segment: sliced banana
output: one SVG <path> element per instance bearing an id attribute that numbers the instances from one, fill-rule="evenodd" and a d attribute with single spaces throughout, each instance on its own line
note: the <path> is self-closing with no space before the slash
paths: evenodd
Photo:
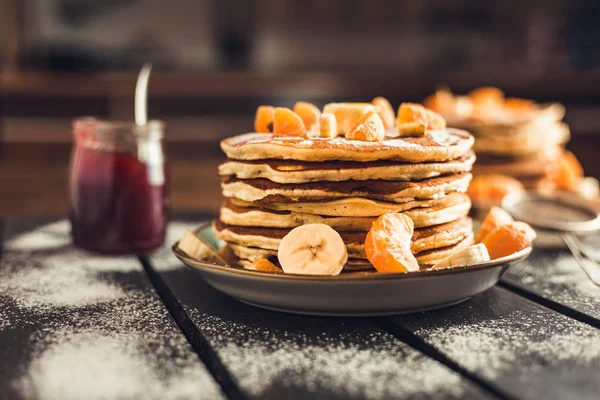
<path id="1" fill-rule="evenodd" d="M 432 269 L 438 269 L 472 265 L 478 263 L 490 261 L 490 257 L 487 249 L 485 245 L 481 243 L 456 251 L 443 259 L 433 266 Z"/>
<path id="2" fill-rule="evenodd" d="M 339 275 L 348 258 L 346 246 L 341 237 L 336 231 L 327 225 L 323 224 L 307 224 L 293 229 L 281 240 L 278 251 L 278 258 L 282 268 L 285 273 L 297 274 L 320 275 L 330 275 L 334 276 Z"/>
<path id="3" fill-rule="evenodd" d="M 334 138 L 338 135 L 338 131 L 337 122 L 334 114 L 326 113 L 321 113 L 319 120 L 320 138 Z"/>
<path id="4" fill-rule="evenodd" d="M 376 111 L 376 107 L 372 104 L 368 103 L 329 103 L 324 106 L 323 113 L 330 113 L 336 116 L 338 134 L 345 134 L 350 131 L 356 122 L 362 115 L 364 113 L 371 110 Z"/>
<path id="5" fill-rule="evenodd" d="M 181 240 L 179 241 L 178 248 L 185 253 L 196 260 L 223 265 L 228 265 L 228 263 L 208 244 L 203 241 L 203 240 L 190 230 L 186 230 Z"/>
<path id="6" fill-rule="evenodd" d="M 411 136 L 424 136 L 426 131 L 426 126 L 415 122 L 411 122 L 407 123 L 397 124 L 397 130 L 398 136 L 402 137 Z"/>

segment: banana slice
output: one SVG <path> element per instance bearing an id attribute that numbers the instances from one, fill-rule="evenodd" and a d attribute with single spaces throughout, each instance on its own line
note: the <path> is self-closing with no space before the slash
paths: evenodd
<path id="1" fill-rule="evenodd" d="M 433 266 L 432 269 L 438 269 L 472 265 L 478 263 L 489 261 L 490 259 L 487 248 L 484 244 L 480 243 L 457 251 L 451 254 L 447 257 L 443 259 Z"/>
<path id="2" fill-rule="evenodd" d="M 330 275 L 334 276 L 339 275 L 348 258 L 346 246 L 341 237 L 336 231 L 327 225 L 323 224 L 307 224 L 293 229 L 281 240 L 278 251 L 278 258 L 284 272 L 286 273 L 316 275 Z"/>
<path id="3" fill-rule="evenodd" d="M 326 113 L 321 113 L 319 120 L 320 138 L 335 138 L 338 134 L 337 122 L 334 114 Z"/>
<path id="4" fill-rule="evenodd" d="M 329 113 L 334 114 L 337 122 L 338 134 L 345 134 L 350 131 L 356 122 L 362 115 L 364 113 L 368 111 L 376 111 L 376 107 L 372 104 L 368 103 L 329 103 L 324 106 L 323 113 Z"/>
<path id="5" fill-rule="evenodd" d="M 228 265 L 228 263 L 208 244 L 190 230 L 186 230 L 181 240 L 179 241 L 178 248 L 191 257 L 201 261 L 223 265 Z"/>
<path id="6" fill-rule="evenodd" d="M 410 122 L 408 123 L 403 123 L 398 125 L 397 128 L 398 136 L 402 137 L 411 136 L 424 136 L 426 131 L 426 126 L 415 122 Z"/>

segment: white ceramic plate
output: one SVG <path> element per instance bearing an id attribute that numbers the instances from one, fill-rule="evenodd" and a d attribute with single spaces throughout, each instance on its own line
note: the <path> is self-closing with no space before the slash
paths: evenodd
<path id="1" fill-rule="evenodd" d="M 460 303 L 494 286 L 510 266 L 526 258 L 531 253 L 531 247 L 506 257 L 488 262 L 465 267 L 433 271 L 387 274 L 372 272 L 344 273 L 336 277 L 299 275 L 253 271 L 237 267 L 213 264 L 192 258 L 180 251 L 175 243 L 172 248 L 175 255 L 185 264 L 199 273 L 211 286 L 245 303 L 272 310 L 301 314 L 336 316 L 367 316 L 401 314 L 436 309 Z M 210 225 L 204 225 L 197 230 L 197 234 L 216 248 L 220 246 Z"/>

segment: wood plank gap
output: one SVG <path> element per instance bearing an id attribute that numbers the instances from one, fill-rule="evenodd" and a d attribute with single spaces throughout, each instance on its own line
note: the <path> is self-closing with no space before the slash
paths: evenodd
<path id="1" fill-rule="evenodd" d="M 155 270 L 147 256 L 139 256 L 138 258 L 155 290 L 177 325 L 201 360 L 205 365 L 216 381 L 221 387 L 224 394 L 231 400 L 245 400 L 249 398 L 240 390 L 221 360 L 208 341 L 194 323 L 189 316 L 168 286 Z"/>
<path id="2" fill-rule="evenodd" d="M 586 324 L 598 329 L 600 329 L 600 319 L 594 317 L 572 308 L 542 296 L 536 292 L 518 284 L 502 280 L 498 282 L 498 286 L 513 293 L 523 297 L 542 306 Z"/>
<path id="3" fill-rule="evenodd" d="M 489 393 L 498 398 L 504 400 L 516 400 L 516 398 L 505 392 L 490 382 L 472 373 L 448 357 L 433 346 L 429 344 L 405 327 L 393 321 L 389 318 L 383 317 L 373 318 L 374 323 L 383 330 L 410 346 L 416 350 L 437 361 L 456 372 Z"/>

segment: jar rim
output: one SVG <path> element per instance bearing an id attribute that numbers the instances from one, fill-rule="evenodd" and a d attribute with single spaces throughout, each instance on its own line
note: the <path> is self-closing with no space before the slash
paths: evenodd
<path id="1" fill-rule="evenodd" d="M 74 136 L 78 136 L 91 131 L 101 137 L 105 137 L 109 136 L 116 137 L 129 137 L 149 139 L 162 139 L 164 136 L 164 130 L 166 126 L 165 122 L 161 120 L 150 120 L 144 125 L 136 125 L 135 122 L 124 121 L 106 120 L 88 116 L 74 119 L 72 123 L 72 127 Z"/>

